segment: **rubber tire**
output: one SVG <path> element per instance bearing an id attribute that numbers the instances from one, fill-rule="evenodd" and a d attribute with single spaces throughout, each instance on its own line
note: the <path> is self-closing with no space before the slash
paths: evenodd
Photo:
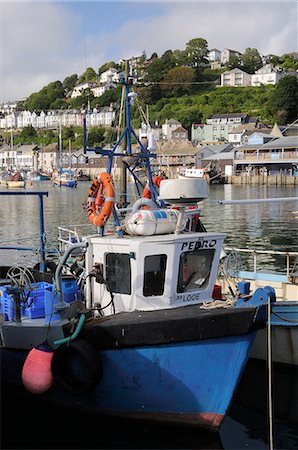
<path id="1" fill-rule="evenodd" d="M 67 344 L 65 344 L 55 350 L 52 361 L 52 372 L 55 380 L 62 389 L 71 394 L 80 395 L 85 394 L 93 390 L 100 381 L 102 377 L 103 368 L 102 361 L 96 349 L 88 342 L 82 339 L 77 339 Z M 76 358 L 81 368 L 86 372 L 83 380 L 73 378 L 69 364 L 73 363 L 73 358 Z M 75 370 L 76 374 L 81 370 Z"/>

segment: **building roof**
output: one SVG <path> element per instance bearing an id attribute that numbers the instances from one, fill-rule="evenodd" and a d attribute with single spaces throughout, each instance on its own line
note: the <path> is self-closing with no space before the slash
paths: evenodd
<path id="1" fill-rule="evenodd" d="M 187 132 L 187 130 L 181 126 L 172 131 L 173 132 Z"/>
<path id="2" fill-rule="evenodd" d="M 180 125 L 180 122 L 175 119 L 171 118 L 172 119 L 167 119 L 165 123 L 166 124 L 170 124 L 168 125 L 172 124 L 174 125 L 175 124 Z"/>
<path id="3" fill-rule="evenodd" d="M 293 148 L 298 148 L 298 136 L 288 136 L 290 137 L 275 138 L 273 137 L 272 141 L 266 143 L 261 145 L 253 144 L 255 145 L 245 145 L 245 144 L 238 147 L 237 146 L 237 150 L 244 150 L 272 149 Z"/>
<path id="4" fill-rule="evenodd" d="M 229 113 L 227 114 L 215 114 L 211 116 L 211 119 L 224 118 L 239 118 L 237 117 L 244 118 L 245 118 L 249 115 L 245 113 Z"/>
<path id="5" fill-rule="evenodd" d="M 244 123 L 246 124 L 241 124 L 229 131 L 229 134 L 237 134 L 247 132 L 253 133 L 254 132 L 261 132 L 265 134 L 270 134 L 271 131 L 272 130 L 261 124 L 259 124 L 256 128 L 255 123 Z"/>

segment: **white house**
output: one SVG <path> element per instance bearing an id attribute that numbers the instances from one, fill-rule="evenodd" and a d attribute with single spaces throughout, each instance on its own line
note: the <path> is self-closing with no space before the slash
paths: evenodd
<path id="1" fill-rule="evenodd" d="M 242 54 L 240 52 L 226 48 L 222 50 L 221 55 L 221 62 L 223 65 L 230 61 L 231 56 L 235 56 L 240 57 Z"/>
<path id="2" fill-rule="evenodd" d="M 119 82 L 120 78 L 123 76 L 123 72 L 118 72 L 118 70 L 114 68 L 111 67 L 106 71 L 101 74 L 99 79 L 100 83 L 110 83 L 115 82 L 115 83 Z"/>
<path id="3" fill-rule="evenodd" d="M 245 72 L 237 68 L 234 68 L 233 70 L 227 71 L 222 74 L 221 75 L 221 86 L 231 86 L 235 87 L 244 86 L 250 86 L 251 84 L 251 79 L 252 75 Z"/>
<path id="4" fill-rule="evenodd" d="M 182 126 L 182 124 L 176 120 L 174 119 L 168 119 L 170 120 L 166 120 L 166 121 L 162 126 L 162 131 L 164 139 L 172 139 L 172 132 L 177 129 L 177 128 Z"/>
<path id="5" fill-rule="evenodd" d="M 114 89 L 117 86 L 111 82 L 105 82 L 97 85 L 92 88 L 91 89 L 92 94 L 93 92 L 94 97 L 99 97 L 101 96 L 108 90 Z"/>
<path id="6" fill-rule="evenodd" d="M 211 62 L 221 62 L 221 51 L 215 48 L 210 50 L 208 56 L 208 60 Z"/>
<path id="7" fill-rule="evenodd" d="M 256 86 L 272 84 L 274 85 L 278 83 L 281 78 L 287 74 L 281 70 L 276 68 L 274 68 L 272 64 L 267 64 L 261 68 L 255 72 L 256 73 L 251 76 L 251 84 L 252 86 Z"/>
<path id="8" fill-rule="evenodd" d="M 93 83 L 89 82 L 84 82 L 74 87 L 73 92 L 72 90 L 71 98 L 76 98 L 82 95 L 83 93 L 86 89 L 90 89 L 93 87 Z"/>

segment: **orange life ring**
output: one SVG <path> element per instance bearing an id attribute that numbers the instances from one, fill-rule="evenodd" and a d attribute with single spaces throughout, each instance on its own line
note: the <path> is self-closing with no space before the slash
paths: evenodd
<path id="1" fill-rule="evenodd" d="M 150 186 L 148 182 L 144 188 L 142 197 L 145 198 L 151 199 L 152 195 L 151 196 Z M 155 176 L 157 177 L 153 177 L 152 180 L 153 184 L 156 189 L 159 188 L 161 181 L 165 179 L 166 178 L 159 176 Z"/>
<path id="2" fill-rule="evenodd" d="M 112 212 L 114 206 L 115 200 L 115 193 L 114 189 L 112 176 L 106 172 L 102 172 L 99 178 L 94 179 L 88 193 L 88 198 L 86 204 L 86 209 L 90 222 L 94 225 L 99 227 L 105 225 Z M 103 195 L 103 191 L 105 191 L 105 200 Z"/>

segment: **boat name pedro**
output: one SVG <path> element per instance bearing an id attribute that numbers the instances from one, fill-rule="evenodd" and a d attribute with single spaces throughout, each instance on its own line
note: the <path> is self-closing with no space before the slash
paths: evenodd
<path id="1" fill-rule="evenodd" d="M 202 248 L 211 248 L 215 246 L 216 246 L 217 241 L 215 239 L 209 240 L 205 240 L 201 239 L 196 241 L 183 242 L 181 247 L 181 251 L 190 250 L 194 250 Z"/>

